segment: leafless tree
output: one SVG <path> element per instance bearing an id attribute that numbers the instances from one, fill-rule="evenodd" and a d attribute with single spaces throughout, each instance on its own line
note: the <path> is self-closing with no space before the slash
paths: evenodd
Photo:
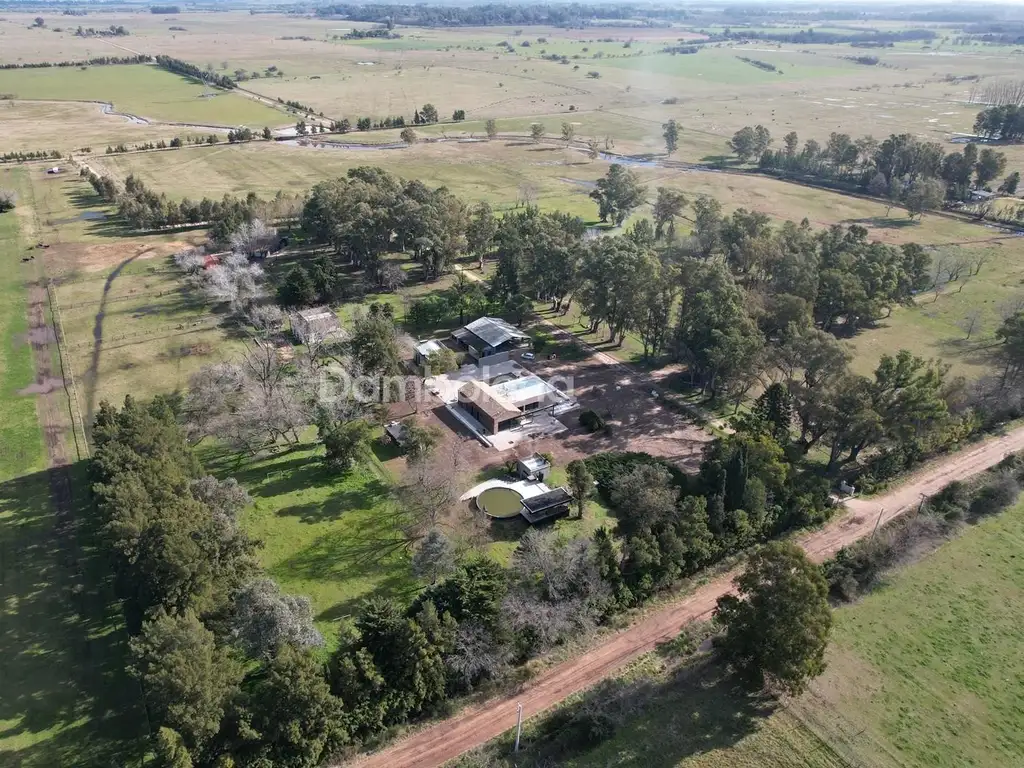
<path id="1" fill-rule="evenodd" d="M 231 235 L 229 240 L 232 250 L 247 257 L 252 257 L 262 252 L 268 252 L 277 246 L 280 239 L 276 228 L 267 225 L 260 219 L 256 218 L 249 222 L 244 223 Z"/>
<path id="2" fill-rule="evenodd" d="M 279 331 L 283 326 L 285 314 L 277 305 L 271 304 L 251 306 L 246 313 L 246 319 L 257 332 L 264 335 Z"/>
<path id="3" fill-rule="evenodd" d="M 1004 321 L 1014 316 L 1024 310 L 1024 295 L 1017 295 L 1003 302 L 999 306 L 999 317 Z"/>
<path id="4" fill-rule="evenodd" d="M 393 292 L 405 284 L 408 279 L 408 274 L 399 265 L 389 261 L 386 261 L 381 263 L 377 271 L 376 279 L 379 287 L 383 290 L 389 292 Z"/>
<path id="5" fill-rule="evenodd" d="M 202 271 L 206 263 L 206 254 L 202 248 L 189 248 L 175 254 L 174 258 L 176 265 L 188 275 L 195 275 Z"/>
<path id="6" fill-rule="evenodd" d="M 949 282 L 955 282 L 960 279 L 965 270 L 969 270 L 971 262 L 966 256 L 961 255 L 946 261 L 946 272 Z"/>
<path id="7" fill-rule="evenodd" d="M 237 530 L 239 514 L 253 501 L 246 490 L 232 477 L 222 481 L 210 475 L 192 481 L 191 490 L 194 497 L 208 506 L 220 532 L 223 539 L 232 538 Z"/>
<path id="8" fill-rule="evenodd" d="M 979 274 L 983 266 L 988 262 L 990 255 L 987 251 L 982 250 L 975 253 L 972 258 L 970 275 L 975 276 Z"/>
<path id="9" fill-rule="evenodd" d="M 313 623 L 312 606 L 308 597 L 282 594 L 280 588 L 272 579 L 264 578 L 249 583 L 236 594 L 233 601 L 233 618 L 232 635 L 251 657 L 258 658 L 270 658 L 282 643 L 287 642 L 303 647 L 318 647 L 324 645 L 324 639 Z"/>
<path id="10" fill-rule="evenodd" d="M 292 371 L 281 361 L 277 350 L 270 344 L 254 340 L 238 362 L 218 364 L 204 368 L 192 377 L 184 405 L 187 428 L 191 439 L 199 440 L 207 436 L 214 436 L 236 449 L 255 452 L 282 442 L 293 444 L 298 442 L 300 429 L 310 422 L 308 404 L 304 393 Z"/>
<path id="11" fill-rule="evenodd" d="M 444 659 L 449 679 L 458 689 L 467 690 L 481 680 L 494 678 L 509 664 L 511 657 L 508 645 L 499 641 L 488 628 L 477 622 L 471 621 L 459 624 L 456 632 L 452 650 Z"/>
<path id="12" fill-rule="evenodd" d="M 965 315 L 963 319 L 959 321 L 958 325 L 966 334 L 966 339 L 969 340 L 974 332 L 977 328 L 983 314 L 981 308 L 973 308 Z"/>

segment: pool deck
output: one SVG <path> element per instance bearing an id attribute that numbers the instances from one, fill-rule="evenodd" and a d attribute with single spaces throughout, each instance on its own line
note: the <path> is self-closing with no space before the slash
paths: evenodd
<path id="1" fill-rule="evenodd" d="M 486 490 L 493 488 L 509 488 L 519 493 L 524 499 L 540 495 L 551 490 L 544 482 L 533 482 L 522 480 L 512 482 L 499 479 L 492 479 L 483 482 L 472 488 L 461 496 L 459 500 L 466 501 L 474 498 Z"/>

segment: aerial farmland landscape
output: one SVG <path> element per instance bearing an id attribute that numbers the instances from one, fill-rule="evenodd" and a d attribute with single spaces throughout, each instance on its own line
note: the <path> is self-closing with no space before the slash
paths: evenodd
<path id="1" fill-rule="evenodd" d="M 0 2 L 0 379 L 0 768 L 537 767 L 950 768 L 1024 765 L 1024 275 L 1024 5 L 1009 3 L 588 3 L 428 4 Z"/>

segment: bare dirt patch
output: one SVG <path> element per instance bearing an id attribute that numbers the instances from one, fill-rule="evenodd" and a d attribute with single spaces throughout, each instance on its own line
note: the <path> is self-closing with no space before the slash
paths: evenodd
<path id="1" fill-rule="evenodd" d="M 64 388 L 64 380 L 60 378 L 50 377 L 45 377 L 18 391 L 18 395 L 45 395 L 60 389 Z"/>
<path id="2" fill-rule="evenodd" d="M 53 244 L 46 252 L 46 264 L 48 273 L 55 277 L 65 276 L 75 272 L 94 272 L 108 270 L 128 260 L 146 260 L 166 257 L 192 245 L 187 241 L 155 242 L 139 242 L 135 239 L 109 243 L 87 244 L 77 243 Z"/>

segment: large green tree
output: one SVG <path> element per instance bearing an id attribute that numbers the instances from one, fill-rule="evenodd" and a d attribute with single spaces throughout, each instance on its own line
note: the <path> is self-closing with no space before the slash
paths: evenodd
<path id="1" fill-rule="evenodd" d="M 159 614 L 144 623 L 141 633 L 130 641 L 132 660 L 131 672 L 141 681 L 150 712 L 156 722 L 176 731 L 193 754 L 200 753 L 219 731 L 227 707 L 231 699 L 238 694 L 242 671 L 225 648 L 217 646 L 213 633 L 190 611 L 180 615 Z"/>
<path id="2" fill-rule="evenodd" d="M 612 164 L 605 176 L 596 182 L 596 188 L 589 195 L 598 203 L 600 220 L 604 222 L 610 221 L 616 226 L 620 226 L 632 212 L 646 201 L 647 188 L 642 185 L 634 172 L 621 164 Z"/>
<path id="3" fill-rule="evenodd" d="M 285 643 L 265 666 L 253 674 L 253 683 L 244 704 L 256 739 L 251 759 L 263 759 L 267 764 L 284 768 L 315 768 L 336 753 L 348 740 L 345 724 L 346 719 L 341 700 L 332 695 L 326 678 L 324 664 L 308 651 Z"/>
<path id="4" fill-rule="evenodd" d="M 753 686 L 777 689 L 795 696 L 803 690 L 810 679 L 821 674 L 825 667 L 824 656 L 832 623 L 831 611 L 828 602 L 828 585 L 819 567 L 810 561 L 799 547 L 789 542 L 772 542 L 750 555 L 745 572 L 736 579 L 736 593 L 719 598 L 715 619 L 726 628 L 718 648 L 742 680 Z"/>

